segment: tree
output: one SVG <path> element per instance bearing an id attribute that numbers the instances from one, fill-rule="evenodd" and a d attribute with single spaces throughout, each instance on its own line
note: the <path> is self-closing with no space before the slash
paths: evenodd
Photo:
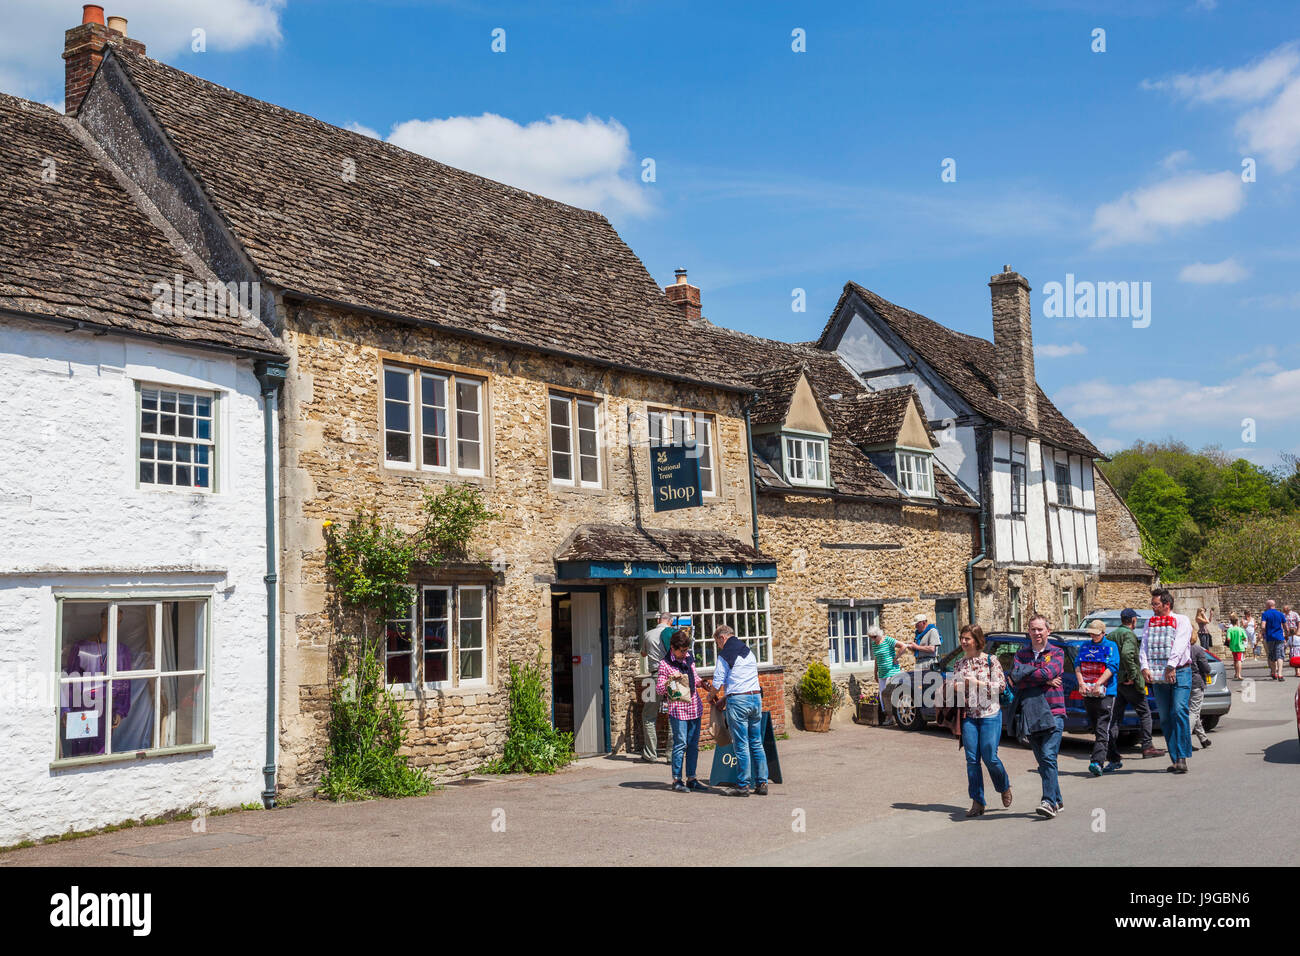
<path id="1" fill-rule="evenodd" d="M 1220 520 L 1254 514 L 1262 514 L 1269 510 L 1271 486 L 1270 475 L 1244 459 L 1236 459 L 1221 475 L 1219 492 L 1214 499 L 1214 507 Z"/>
<path id="2" fill-rule="evenodd" d="M 1143 527 L 1150 533 L 1159 549 L 1178 565 L 1175 553 L 1181 531 L 1185 533 L 1191 521 L 1187 492 L 1162 469 L 1151 466 L 1142 472 L 1134 482 L 1128 495 L 1127 504 Z"/>
<path id="3" fill-rule="evenodd" d="M 1197 580 L 1211 581 L 1226 584 L 1272 583 L 1300 563 L 1300 516 L 1257 516 L 1241 522 L 1228 523 L 1211 533 L 1204 547 L 1191 566 L 1191 574 Z"/>

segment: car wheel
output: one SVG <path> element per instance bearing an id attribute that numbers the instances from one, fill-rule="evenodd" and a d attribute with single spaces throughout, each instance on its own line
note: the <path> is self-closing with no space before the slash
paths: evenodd
<path id="1" fill-rule="evenodd" d="M 1202 725 L 1206 731 L 1211 731 L 1217 726 L 1221 715 L 1213 715 L 1211 716 L 1202 716 Z"/>
<path id="2" fill-rule="evenodd" d="M 895 693 L 895 697 L 893 705 L 895 719 L 899 727 L 905 730 L 914 731 L 922 729 L 925 725 L 925 719 L 919 707 L 915 706 L 911 690 L 900 687 Z"/>

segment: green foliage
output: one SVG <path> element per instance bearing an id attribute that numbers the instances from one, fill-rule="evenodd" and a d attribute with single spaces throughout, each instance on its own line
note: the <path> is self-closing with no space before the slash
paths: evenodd
<path id="1" fill-rule="evenodd" d="M 1270 515 L 1251 518 L 1236 524 L 1224 525 L 1210 534 L 1205 546 L 1191 565 L 1191 575 L 1194 579 L 1229 584 L 1266 583 L 1275 581 L 1293 568 L 1300 566 L 1300 515 Z"/>
<path id="2" fill-rule="evenodd" d="M 477 486 L 465 483 L 448 485 L 436 494 L 426 489 L 422 509 L 425 523 L 415 538 L 419 559 L 433 563 L 462 559 L 468 556 L 468 544 L 482 525 L 501 516 L 489 510 L 484 503 L 482 490 Z"/>
<path id="3" fill-rule="evenodd" d="M 1186 491 L 1161 468 L 1151 467 L 1143 471 L 1132 484 L 1127 501 L 1129 508 L 1163 554 L 1172 556 L 1181 540 L 1181 536 L 1187 534 L 1192 523 Z"/>
<path id="4" fill-rule="evenodd" d="M 515 773 L 552 773 L 576 759 L 573 749 L 573 734 L 559 732 L 552 726 L 546 704 L 540 651 L 535 663 L 510 661 L 508 730 L 503 755 L 483 768 L 483 772 L 496 774 Z"/>
<path id="5" fill-rule="evenodd" d="M 795 696 L 798 701 L 816 707 L 829 707 L 838 706 L 844 700 L 844 690 L 832 681 L 828 666 L 820 661 L 814 661 L 809 666 L 796 686 Z"/>
<path id="6" fill-rule="evenodd" d="M 341 678 L 332 691 L 326 770 L 319 790 L 331 799 L 337 801 L 423 795 L 432 790 L 432 783 L 420 770 L 410 767 L 400 751 L 405 742 L 405 730 L 400 705 L 384 684 L 384 668 L 377 659 L 365 652 L 359 655 L 355 674 L 348 676 L 346 660 Z"/>
<path id="7" fill-rule="evenodd" d="M 416 554 L 416 546 L 389 520 L 381 520 L 376 512 L 363 509 L 341 529 L 330 521 L 325 526 L 326 567 L 333 579 L 336 592 L 343 603 L 377 615 L 383 620 L 402 617 L 409 607 L 411 597 L 408 585 L 411 566 Z"/>
<path id="8" fill-rule="evenodd" d="M 1214 500 L 1216 515 L 1220 520 L 1254 514 L 1262 514 L 1269 510 L 1272 487 L 1267 473 L 1243 459 L 1237 459 L 1221 473 L 1219 490 Z"/>

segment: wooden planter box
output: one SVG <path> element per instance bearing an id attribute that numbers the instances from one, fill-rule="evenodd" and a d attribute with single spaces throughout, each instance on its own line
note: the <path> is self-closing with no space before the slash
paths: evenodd
<path id="1" fill-rule="evenodd" d="M 877 701 L 867 702 L 859 701 L 856 716 L 856 722 L 861 725 L 874 726 L 879 726 L 881 721 L 881 712 L 880 705 Z"/>
<path id="2" fill-rule="evenodd" d="M 829 732 L 831 719 L 834 711 L 833 707 L 815 707 L 803 702 L 801 707 L 805 732 Z"/>

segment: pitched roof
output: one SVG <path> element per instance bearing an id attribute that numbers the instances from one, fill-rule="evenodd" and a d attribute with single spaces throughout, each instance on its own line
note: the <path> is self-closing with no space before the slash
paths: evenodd
<path id="1" fill-rule="evenodd" d="M 894 442 L 903 426 L 908 408 L 914 401 L 921 414 L 921 419 L 932 442 L 937 444 L 937 439 L 925 418 L 914 385 L 901 386 L 863 394 L 843 399 L 835 406 L 851 440 L 864 447 Z"/>
<path id="2" fill-rule="evenodd" d="M 689 326 L 604 216 L 486 179 L 389 144 L 226 89 L 151 59 L 114 47 L 110 55 L 120 64 L 162 130 L 265 279 L 283 289 L 401 317 L 431 322 L 450 330 L 674 378 L 744 389 L 712 355 L 681 348 Z"/>
<path id="3" fill-rule="evenodd" d="M 1052 444 L 1099 459 L 1105 457 L 1052 403 L 1040 387 L 1038 400 L 1039 422 L 1037 427 L 1032 426 L 1021 410 L 997 396 L 995 347 L 988 340 L 954 331 L 924 316 L 891 303 L 851 280 L 846 286 L 819 340 L 819 345 L 827 348 L 829 336 L 847 298 L 855 293 L 922 359 L 978 413 L 993 422 L 1024 433 L 1040 436 Z"/>
<path id="4" fill-rule="evenodd" d="M 901 427 L 908 401 L 919 400 L 912 385 L 872 392 L 851 371 L 838 354 L 807 343 L 785 343 L 719 327 L 702 318 L 695 323 L 699 344 L 725 359 L 759 390 L 751 410 L 751 420 L 757 424 L 783 422 L 799 375 L 805 375 L 833 434 L 828 444 L 828 466 L 836 494 L 900 501 L 910 500 L 858 447 L 893 440 Z M 978 504 L 936 462 L 934 483 L 941 503 L 973 508 Z M 759 488 L 806 493 L 809 489 L 792 487 L 781 475 L 780 469 L 757 453 L 754 457 L 755 474 Z M 887 431 L 889 438 L 878 441 Z"/>
<path id="5" fill-rule="evenodd" d="M 653 529 L 614 524 L 585 524 L 577 527 L 557 549 L 554 558 L 557 562 L 584 561 L 681 561 L 723 563 L 769 563 L 776 560 L 743 542 L 717 531 L 678 529 Z"/>
<path id="6" fill-rule="evenodd" d="M 260 322 L 220 316 L 173 316 L 167 308 L 154 312 L 154 283 L 173 283 L 178 274 L 188 282 L 202 279 L 114 177 L 90 145 L 78 137 L 76 124 L 42 105 L 0 93 L 0 294 L 0 308 L 30 315 L 58 317 L 127 333 L 172 339 L 199 346 L 216 346 L 276 355 L 282 351 Z"/>

